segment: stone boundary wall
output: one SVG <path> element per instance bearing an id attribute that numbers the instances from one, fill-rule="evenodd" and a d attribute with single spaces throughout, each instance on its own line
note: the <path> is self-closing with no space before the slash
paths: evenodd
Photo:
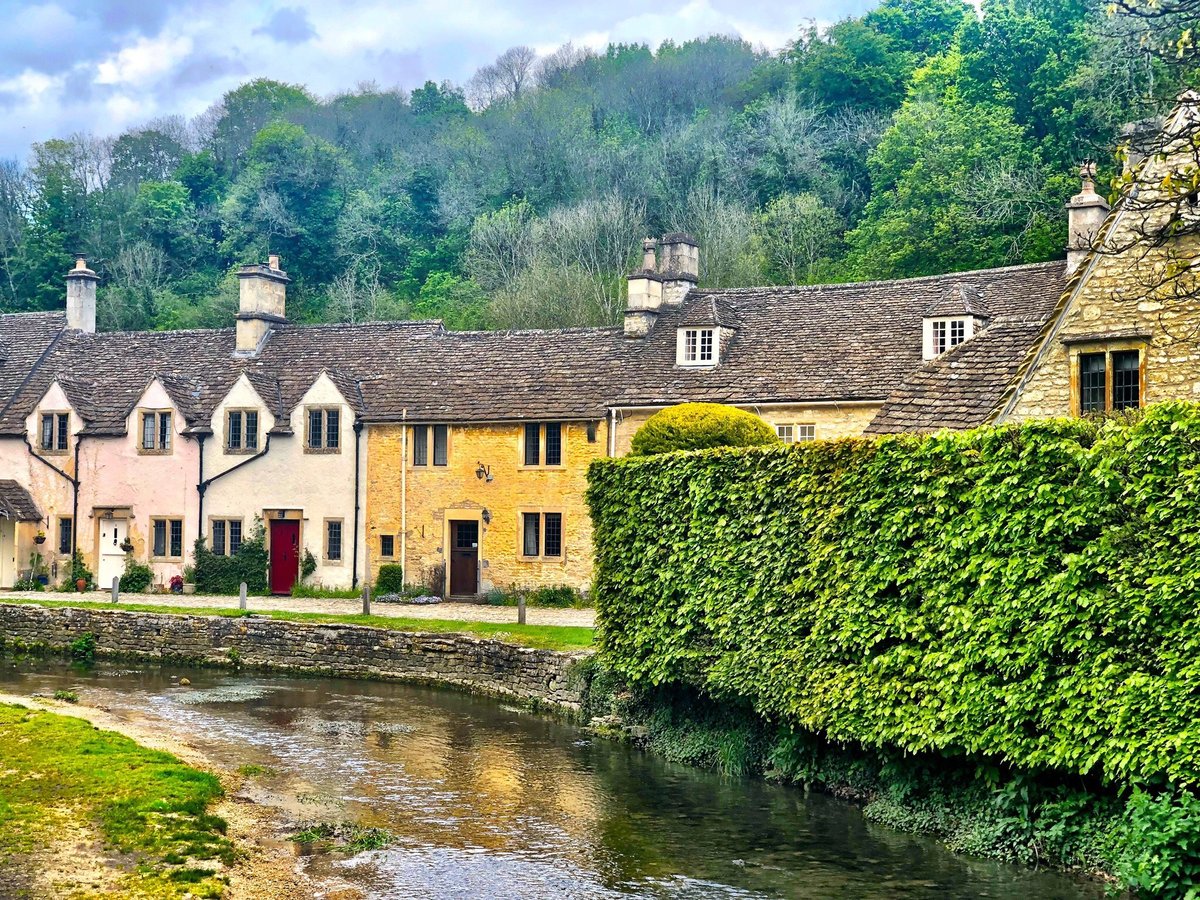
<path id="1" fill-rule="evenodd" d="M 472 692 L 542 706 L 572 715 L 580 710 L 583 683 L 571 673 L 576 664 L 590 656 L 590 651 L 565 652 L 528 648 L 462 634 L 407 632 L 356 625 L 297 623 L 256 616 L 228 617 L 0 604 L 0 640 L 5 644 L 61 651 L 87 632 L 96 636 L 96 656 L 136 658 L 141 660 L 295 672 L 355 678 L 390 679 L 447 685 Z"/>

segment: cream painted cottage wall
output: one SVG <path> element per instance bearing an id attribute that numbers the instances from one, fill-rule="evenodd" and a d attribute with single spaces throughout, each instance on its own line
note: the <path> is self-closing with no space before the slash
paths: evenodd
<path id="1" fill-rule="evenodd" d="M 112 437 L 85 436 L 80 448 L 80 482 L 78 546 L 102 587 L 108 587 L 111 572 L 102 572 L 101 533 L 106 531 L 105 543 L 110 545 L 114 518 L 120 520 L 128 509 L 127 533 L 134 546 L 132 557 L 151 566 L 155 584 L 167 584 L 191 562 L 191 549 L 198 532 L 198 499 L 195 487 L 199 456 L 197 440 L 183 436 L 186 422 L 161 384 L 153 380 L 126 418 L 126 434 Z M 171 412 L 171 445 L 168 451 L 143 451 L 142 446 L 142 413 L 146 411 Z M 165 555 L 155 556 L 152 537 L 154 519 L 182 521 L 182 553 L 173 556 L 168 538 Z"/>
<path id="2" fill-rule="evenodd" d="M 205 534 L 211 538 L 212 519 L 241 519 L 247 535 L 258 518 L 266 522 L 281 509 L 298 515 L 301 523 L 301 547 L 310 551 L 318 564 L 308 583 L 331 588 L 351 588 L 355 570 L 354 559 L 355 414 L 329 376 L 322 372 L 289 415 L 290 435 L 272 434 L 267 450 L 268 433 L 277 424 L 261 397 L 243 376 L 213 412 L 213 435 L 205 441 L 205 479 L 227 472 L 209 485 L 204 502 Z M 235 471 L 230 470 L 254 455 L 226 452 L 228 411 L 249 409 L 259 411 L 259 450 L 267 452 Z M 314 406 L 339 409 L 339 452 L 314 452 L 307 449 L 307 409 Z M 326 558 L 326 521 L 341 520 L 343 527 L 343 558 L 337 562 Z M 361 535 L 365 532 L 365 516 L 360 516 L 357 572 L 360 580 L 365 570 L 365 549 Z M 366 438 L 363 434 L 359 464 L 360 504 L 364 510 L 366 499 L 361 492 L 366 470 Z"/>

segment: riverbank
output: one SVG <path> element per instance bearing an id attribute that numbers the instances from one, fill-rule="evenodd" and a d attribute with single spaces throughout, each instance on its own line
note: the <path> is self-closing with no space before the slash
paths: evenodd
<path id="1" fill-rule="evenodd" d="M 402 631 L 402 620 L 390 619 L 386 628 L 377 620 L 343 622 L 340 617 L 310 617 L 294 622 L 289 614 L 253 615 L 233 611 L 227 616 L 208 609 L 198 614 L 71 604 L 0 603 L 0 643 L 9 650 L 68 653 L 77 658 L 130 659 L 232 669 L 247 669 L 440 684 L 575 717 L 582 704 L 582 682 L 572 673 L 591 652 L 540 649 L 453 631 Z"/>
<path id="2" fill-rule="evenodd" d="M 579 626 L 529 623 L 522 625 L 514 623 L 515 611 L 501 607 L 476 607 L 464 603 L 452 606 L 483 610 L 502 610 L 506 619 L 456 618 L 454 610 L 444 609 L 441 617 L 427 614 L 433 607 L 374 605 L 370 616 L 361 615 L 361 605 L 351 602 L 346 610 L 360 610 L 339 613 L 307 612 L 295 608 L 242 610 L 216 604 L 228 602 L 230 598 L 179 597 L 177 602 L 164 602 L 163 595 L 142 595 L 150 602 L 140 603 L 124 600 L 115 605 L 93 592 L 89 594 L 5 594 L 0 597 L 0 604 L 31 605 L 49 608 L 67 608 L 241 618 L 253 616 L 290 622 L 335 625 L 357 625 L 398 631 L 465 634 L 531 648 L 564 651 L 589 649 L 594 643 L 594 629 L 589 626 Z M 587 610 L 540 610 L 545 613 L 581 613 Z M 308 601 L 289 601 L 292 606 Z M 347 601 L 316 601 L 343 604 Z"/>
<path id="3" fill-rule="evenodd" d="M 0 874 L 11 897 L 130 896 L 161 898 L 226 897 L 235 900 L 262 900 L 286 896 L 314 896 L 311 883 L 296 867 L 290 843 L 272 837 L 279 825 L 267 809 L 239 798 L 243 777 L 222 770 L 183 739 L 125 721 L 100 708 L 0 692 L 0 733 L 5 747 L 4 766 L 0 774 Z"/>
<path id="4" fill-rule="evenodd" d="M 375 602 L 371 608 L 373 618 L 405 620 L 409 622 L 431 620 L 465 623 L 487 623 L 497 625 L 514 625 L 517 620 L 517 608 L 476 603 L 446 602 L 425 605 Z M 361 600 L 338 598 L 300 598 L 285 596 L 253 596 L 247 599 L 250 611 L 268 613 L 321 614 L 339 616 L 358 616 L 361 612 Z M 227 611 L 237 608 L 237 596 L 121 593 L 119 607 Z M 528 607 L 526 621 L 529 626 L 546 626 L 590 629 L 595 626 L 595 609 Z M 110 594 L 104 591 L 90 591 L 82 593 L 54 591 L 38 592 L 0 591 L 0 602 L 52 602 L 112 604 Z"/>

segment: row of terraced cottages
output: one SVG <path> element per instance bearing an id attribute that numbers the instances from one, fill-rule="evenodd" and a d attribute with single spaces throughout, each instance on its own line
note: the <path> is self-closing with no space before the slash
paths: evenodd
<path id="1" fill-rule="evenodd" d="M 266 531 L 271 591 L 288 593 L 312 556 L 312 583 L 342 589 L 373 578 L 381 564 L 402 564 L 408 580 L 457 597 L 497 588 L 589 584 L 591 568 L 590 524 L 582 500 L 590 461 L 627 452 L 633 433 L 654 411 L 687 400 L 718 401 L 754 410 L 789 441 L 941 428 L 1132 407 L 1200 391 L 1200 362 L 1172 336 L 1200 324 L 1193 300 L 1155 296 L 1141 285 L 1156 259 L 1125 239 L 1155 217 L 1189 214 L 1145 203 L 1167 170 L 1185 171 L 1193 154 L 1187 149 L 1150 157 L 1137 169 L 1142 190 L 1109 209 L 1086 173 L 1083 190 L 1069 202 L 1068 260 L 889 282 L 731 290 L 699 290 L 700 248 L 685 234 L 646 242 L 643 267 L 630 276 L 625 327 L 513 332 L 451 332 L 436 321 L 302 326 L 286 321 L 287 276 L 276 258 L 240 269 L 240 309 L 228 329 L 143 333 L 95 333 L 97 277 L 81 259 L 66 277 L 66 312 L 0 315 L 0 588 L 27 576 L 34 552 L 49 560 L 55 581 L 77 550 L 103 586 L 119 576 L 130 558 L 150 564 L 159 584 L 184 571 L 200 538 L 217 554 L 232 554 L 260 522 Z M 1197 97 L 1187 94 L 1165 128 L 1168 137 L 1196 118 Z M 1153 251 L 1194 260 L 1195 246 L 1187 236 Z"/>

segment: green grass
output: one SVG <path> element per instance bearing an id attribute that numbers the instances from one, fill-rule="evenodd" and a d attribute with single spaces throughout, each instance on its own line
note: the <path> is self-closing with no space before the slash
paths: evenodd
<path id="1" fill-rule="evenodd" d="M 225 821 L 207 813 L 208 806 L 223 793 L 216 777 L 186 766 L 169 754 L 148 749 L 117 733 L 99 730 L 82 719 L 0 704 L 0 746 L 4 747 L 0 778 L 0 881 L 21 877 L 21 865 L 29 863 L 28 853 L 52 848 L 58 834 L 72 835 L 81 825 L 102 841 L 109 850 L 131 855 L 133 865 L 114 870 L 120 896 L 179 898 L 189 892 L 195 897 L 221 897 L 224 885 L 217 871 L 233 862 L 234 848 L 225 835 Z"/>
<path id="2" fill-rule="evenodd" d="M 594 628 L 578 626 L 546 626 L 452 620 L 333 614 L 267 610 L 249 612 L 233 609 L 134 604 L 81 601 L 56 601 L 6 597 L 1 602 L 7 604 L 31 604 L 49 607 L 66 607 L 177 614 L 241 617 L 251 614 L 284 621 L 324 624 L 353 624 L 393 630 L 414 632 L 463 633 L 535 648 L 554 650 L 570 650 L 589 649 L 593 646 Z"/>

